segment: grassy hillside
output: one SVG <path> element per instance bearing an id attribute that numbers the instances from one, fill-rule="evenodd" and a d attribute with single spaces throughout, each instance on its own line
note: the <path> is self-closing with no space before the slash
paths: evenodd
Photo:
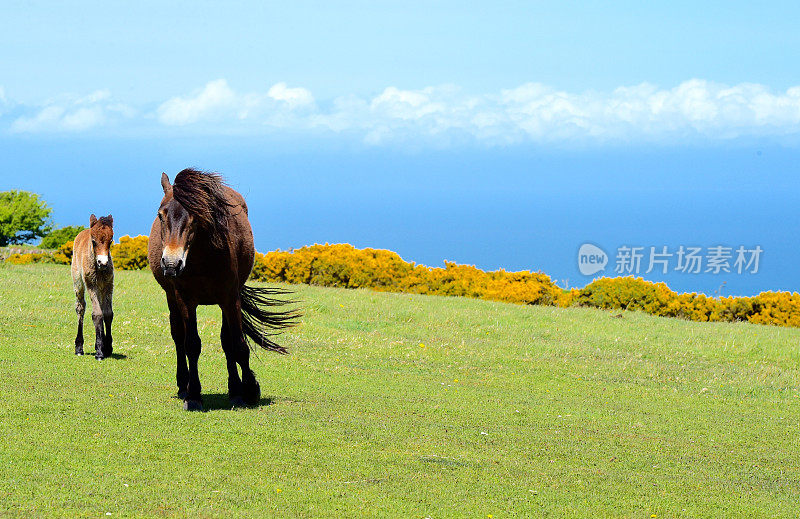
<path id="1" fill-rule="evenodd" d="M 220 516 L 343 517 L 359 515 L 417 517 L 624 517 L 797 516 L 800 491 L 800 330 L 744 324 L 694 323 L 630 313 L 520 306 L 475 300 L 296 286 L 306 314 L 302 326 L 282 336 L 291 356 L 260 353 L 253 363 L 265 398 L 258 408 L 227 410 L 225 361 L 219 344 L 219 309 L 205 307 L 198 317 L 203 344 L 200 371 L 207 413 L 185 413 L 174 396 L 174 359 L 164 295 L 147 272 L 116 272 L 114 358 L 101 362 L 72 355 L 76 320 L 68 267 L 48 265 L 14 266 L 0 266 L 0 516 Z M 93 352 L 93 331 L 87 318 L 87 354 Z"/>

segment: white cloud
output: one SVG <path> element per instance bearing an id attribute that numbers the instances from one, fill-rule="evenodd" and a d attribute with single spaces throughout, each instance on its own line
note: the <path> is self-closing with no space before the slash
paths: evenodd
<path id="1" fill-rule="evenodd" d="M 43 106 L 32 109 L 28 108 L 31 114 L 18 117 L 11 123 L 9 130 L 13 133 L 58 132 L 79 132 L 103 126 L 120 119 L 132 119 L 136 114 L 135 110 L 124 104 L 114 102 L 109 91 L 99 90 L 83 97 L 65 96 L 48 102 Z"/>
<path id="2" fill-rule="evenodd" d="M 56 128 L 65 113 L 65 108 L 58 106 L 47 106 L 39 111 L 35 116 L 29 117 L 20 117 L 12 124 L 11 129 L 14 132 L 31 132 L 45 128 Z"/>
<path id="3" fill-rule="evenodd" d="M 550 140 L 551 135 L 560 138 L 587 138 L 621 140 L 631 140 L 702 136 L 706 138 L 727 138 L 745 135 L 782 134 L 798 133 L 800 129 L 800 92 L 793 88 L 782 94 L 773 94 L 765 86 L 753 84 L 740 84 L 732 87 L 694 79 L 665 91 L 646 83 L 630 87 L 619 87 L 609 94 L 591 92 L 576 94 L 551 90 L 541 85 L 530 84 L 501 92 L 500 110 L 532 140 Z"/>
<path id="4" fill-rule="evenodd" d="M 200 90 L 188 97 L 174 97 L 161 104 L 157 110 L 158 121 L 166 125 L 176 126 L 205 122 L 219 122 L 227 119 L 252 122 L 256 120 L 266 123 L 273 117 L 279 117 L 294 110 L 314 107 L 314 98 L 309 90 L 302 88 L 290 88 L 284 83 L 278 83 L 271 87 L 266 94 L 255 93 L 239 94 L 232 90 L 225 79 L 218 79 L 208 83 Z"/>
<path id="5" fill-rule="evenodd" d="M 310 91 L 304 88 L 290 88 L 284 83 L 277 83 L 269 89 L 267 95 L 271 98 L 277 101 L 286 103 L 289 108 L 310 107 L 314 105 L 314 98 Z"/>
<path id="6" fill-rule="evenodd" d="M 671 89 L 660 89 L 648 83 L 602 92 L 569 93 L 536 83 L 526 84 L 494 94 L 476 96 L 464 94 L 456 87 L 430 87 L 419 90 L 402 90 L 391 87 L 369 100 L 349 99 L 346 103 L 336 104 L 330 114 L 321 114 L 318 120 L 333 122 L 327 126 L 334 130 L 359 129 L 365 131 L 365 141 L 379 143 L 395 140 L 437 138 L 449 135 L 456 135 L 488 143 L 600 141 L 655 141 L 697 138 L 724 139 L 749 135 L 783 135 L 800 133 L 800 87 L 791 88 L 784 93 L 774 94 L 764 85 L 742 84 L 731 87 L 700 80 L 689 80 Z"/>
<path id="7" fill-rule="evenodd" d="M 233 114 L 237 109 L 237 96 L 230 88 L 224 79 L 208 82 L 204 88 L 190 98 L 176 97 L 170 99 L 159 106 L 157 111 L 159 121 L 168 125 L 184 125 L 194 123 L 203 119 L 210 119 Z"/>
<path id="8" fill-rule="evenodd" d="M 11 102 L 6 98 L 4 86 L 0 86 L 0 116 L 5 112 L 11 107 Z"/>
<path id="9" fill-rule="evenodd" d="M 80 108 L 70 113 L 65 114 L 61 121 L 64 129 L 79 131 L 102 125 L 105 121 L 105 117 L 102 108 L 98 107 L 92 107 L 88 108 Z"/>
<path id="10" fill-rule="evenodd" d="M 121 120 L 135 120 L 141 125 L 159 124 L 168 127 L 191 127 L 200 132 L 258 134 L 284 130 L 315 136 L 339 134 L 373 144 L 411 141 L 439 146 L 454 142 L 474 141 L 487 144 L 569 142 L 671 142 L 698 139 L 721 140 L 745 136 L 800 135 L 800 85 L 778 93 L 761 84 L 744 83 L 730 86 L 697 79 L 688 80 L 668 90 L 646 83 L 604 91 L 567 92 L 534 82 L 488 94 L 469 94 L 452 85 L 432 86 L 420 89 L 402 89 L 391 86 L 372 96 L 347 95 L 319 104 L 308 89 L 290 86 L 282 82 L 260 91 L 245 93 L 236 91 L 223 78 L 210 82 L 188 95 L 173 97 L 160 104 L 155 111 L 138 118 L 136 110 L 112 100 L 110 93 L 102 90 L 81 98 L 66 98 L 34 108 L 15 106 L 22 115 L 10 125 L 10 131 L 83 131 Z M 0 87 L 0 108 L 11 105 Z"/>
<path id="11" fill-rule="evenodd" d="M 394 87 L 388 87 L 382 93 L 371 100 L 370 107 L 373 113 L 381 114 L 386 117 L 407 120 L 419 119 L 434 114 L 444 112 L 446 108 L 445 104 L 435 102 L 432 98 L 436 91 L 431 87 L 418 91 L 400 90 Z"/>

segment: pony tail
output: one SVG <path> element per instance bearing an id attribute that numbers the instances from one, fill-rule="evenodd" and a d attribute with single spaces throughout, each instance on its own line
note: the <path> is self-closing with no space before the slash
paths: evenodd
<path id="1" fill-rule="evenodd" d="M 242 318 L 242 327 L 246 341 L 251 349 L 255 349 L 254 344 L 264 349 L 282 354 L 289 354 L 288 350 L 274 342 L 269 338 L 279 334 L 281 330 L 297 325 L 302 314 L 296 310 L 272 311 L 267 309 L 271 307 L 280 306 L 296 303 L 296 301 L 280 299 L 274 296 L 281 296 L 291 294 L 288 290 L 279 288 L 261 287 L 253 287 L 244 285 L 240 291 Z"/>

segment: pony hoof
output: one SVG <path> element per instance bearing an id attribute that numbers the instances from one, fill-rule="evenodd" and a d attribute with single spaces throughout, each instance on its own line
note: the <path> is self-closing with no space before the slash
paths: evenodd
<path id="1" fill-rule="evenodd" d="M 95 356 L 96 360 L 101 361 L 105 359 L 105 357 L 101 355 L 97 355 Z"/>
<path id="2" fill-rule="evenodd" d="M 186 399 L 188 400 L 184 400 L 183 409 L 187 411 L 202 411 L 203 407 L 202 402 L 198 400 L 190 400 Z"/>
<path id="3" fill-rule="evenodd" d="M 240 396 L 229 396 L 229 401 L 232 407 L 245 407 L 246 405 L 245 400 Z"/>
<path id="4" fill-rule="evenodd" d="M 253 405 L 257 404 L 260 400 L 261 396 L 260 386 L 257 381 L 251 384 L 247 384 L 243 386 L 243 397 L 245 402 L 249 405 Z"/>
<path id="5" fill-rule="evenodd" d="M 185 390 L 179 390 L 177 393 L 177 398 L 181 400 L 187 400 L 188 394 L 189 393 Z"/>
<path id="6" fill-rule="evenodd" d="M 76 356 L 83 356 L 84 354 L 83 350 L 76 350 L 75 353 Z"/>

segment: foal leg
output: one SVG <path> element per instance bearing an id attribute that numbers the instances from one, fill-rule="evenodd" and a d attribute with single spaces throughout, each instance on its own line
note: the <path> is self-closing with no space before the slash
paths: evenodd
<path id="1" fill-rule="evenodd" d="M 103 342 L 104 334 L 103 329 L 104 323 L 102 309 L 96 287 L 89 289 L 90 298 L 92 305 L 92 318 L 95 329 L 96 336 L 95 345 L 95 358 L 98 360 L 102 360 L 106 357 L 104 355 Z"/>
<path id="2" fill-rule="evenodd" d="M 239 377 L 236 359 L 235 345 L 223 311 L 222 318 L 222 324 L 220 336 L 221 344 L 226 357 L 227 368 L 228 372 L 228 382 L 229 400 L 232 406 L 243 406 L 245 403 L 242 397 L 242 383 Z"/>
<path id="3" fill-rule="evenodd" d="M 201 341 L 197 330 L 196 311 L 196 307 L 187 307 L 185 323 L 186 332 L 185 345 L 185 349 L 188 362 L 188 369 L 189 373 L 187 391 L 187 396 L 184 402 L 184 409 L 189 411 L 202 410 L 201 385 L 199 380 L 198 365 L 199 356 L 201 351 Z"/>
<path id="4" fill-rule="evenodd" d="M 102 312 L 105 328 L 105 332 L 103 335 L 103 357 L 110 357 L 113 351 L 111 327 L 113 319 L 112 300 L 112 295 L 110 291 L 104 299 L 102 307 Z"/>
<path id="5" fill-rule="evenodd" d="M 241 305 L 240 300 L 237 298 L 234 304 L 228 305 L 225 310 L 225 314 L 232 340 L 232 345 L 236 358 L 236 362 L 240 365 L 242 372 L 242 395 L 245 402 L 249 405 L 254 405 L 258 403 L 261 397 L 260 386 L 253 371 L 249 368 L 249 359 L 250 351 L 245 340 L 242 328 Z"/>
<path id="6" fill-rule="evenodd" d="M 77 334 L 75 340 L 75 355 L 83 355 L 84 353 L 83 347 L 84 343 L 83 330 L 83 323 L 86 305 L 84 294 L 84 288 L 82 282 L 81 282 L 80 286 L 75 288 L 76 298 L 76 303 L 75 308 L 78 318 Z"/>
<path id="7" fill-rule="evenodd" d="M 187 397 L 189 376 L 185 348 L 185 342 L 186 334 L 183 313 L 178 303 L 170 298 L 168 298 L 168 305 L 170 313 L 170 319 L 171 335 L 175 344 L 176 352 L 176 379 L 178 390 L 177 396 L 184 401 Z"/>

